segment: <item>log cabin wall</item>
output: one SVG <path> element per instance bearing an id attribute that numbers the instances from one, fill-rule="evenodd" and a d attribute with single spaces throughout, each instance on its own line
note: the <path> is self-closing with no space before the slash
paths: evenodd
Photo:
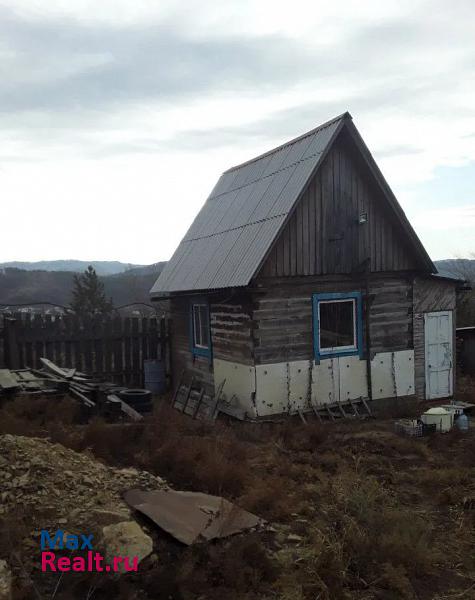
<path id="1" fill-rule="evenodd" d="M 349 292 L 360 291 L 366 296 L 365 278 L 336 277 L 313 277 L 284 279 L 260 280 L 254 291 L 253 314 L 254 327 L 253 332 L 255 364 L 265 364 L 287 361 L 313 359 L 312 294 L 324 292 Z M 412 276 L 408 274 L 386 274 L 371 277 L 369 287 L 371 297 L 370 322 L 371 349 L 372 355 L 381 352 L 393 352 L 412 348 Z M 362 337 L 366 347 L 365 336 Z"/>
<path id="2" fill-rule="evenodd" d="M 253 326 L 251 312 L 252 312 L 251 297 L 247 291 L 237 293 L 228 293 L 226 297 L 210 297 L 210 315 L 213 358 L 232 361 L 247 365 L 254 365 L 252 330 Z"/>
<path id="3" fill-rule="evenodd" d="M 210 386 L 214 386 L 214 380 L 212 367 L 212 363 L 207 357 L 197 356 L 193 356 L 191 349 L 190 324 L 190 297 L 186 296 L 180 296 L 170 298 L 171 340 L 171 347 L 170 347 L 172 371 L 172 384 L 174 388 L 178 384 L 182 371 L 186 369 L 187 377 L 194 376 L 197 381 L 206 383 Z"/>
<path id="4" fill-rule="evenodd" d="M 218 294 L 209 294 L 204 296 L 208 301 L 210 309 L 210 321 L 212 352 L 211 358 L 200 356 L 194 356 L 191 349 L 192 344 L 190 318 L 190 305 L 193 301 L 194 295 L 172 297 L 170 301 L 170 317 L 172 321 L 171 350 L 172 375 L 175 386 L 183 369 L 194 376 L 199 381 L 203 381 L 211 386 L 214 386 L 213 360 L 219 359 L 237 362 L 241 364 L 253 364 L 253 345 L 251 333 L 252 329 L 249 294 L 236 294 L 228 291 Z"/>

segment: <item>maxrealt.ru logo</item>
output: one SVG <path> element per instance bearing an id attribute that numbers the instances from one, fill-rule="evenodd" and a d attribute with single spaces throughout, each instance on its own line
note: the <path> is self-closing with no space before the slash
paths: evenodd
<path id="1" fill-rule="evenodd" d="M 137 571 L 138 557 L 113 556 L 111 562 L 106 563 L 103 555 L 93 550 L 93 535 L 76 535 L 66 533 L 58 529 L 52 537 L 47 530 L 41 530 L 41 571 L 63 571 L 87 572 L 114 572 Z M 67 557 L 63 555 L 58 555 L 53 550 L 86 551 L 85 556 Z"/>

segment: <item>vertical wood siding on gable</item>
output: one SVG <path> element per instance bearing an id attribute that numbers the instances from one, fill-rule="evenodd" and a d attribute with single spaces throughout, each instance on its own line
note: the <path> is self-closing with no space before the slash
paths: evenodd
<path id="1" fill-rule="evenodd" d="M 369 257 L 372 272 L 402 271 L 418 268 L 418 262 L 409 250 L 406 235 L 390 210 L 383 196 L 370 181 L 357 157 L 342 138 L 335 144 L 298 204 L 292 216 L 274 245 L 259 274 L 260 277 L 279 277 L 303 275 L 319 275 L 352 272 Z M 366 225 L 358 225 L 358 218 L 363 213 L 367 213 L 368 221 Z"/>

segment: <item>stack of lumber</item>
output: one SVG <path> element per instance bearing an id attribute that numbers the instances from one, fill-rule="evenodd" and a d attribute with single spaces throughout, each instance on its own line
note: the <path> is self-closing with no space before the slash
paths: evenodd
<path id="1" fill-rule="evenodd" d="M 121 413 L 134 420 L 139 420 L 143 417 L 123 401 L 115 398 L 114 393 L 124 388 L 119 387 L 112 383 L 97 379 L 84 373 L 79 372 L 73 368 L 61 368 L 47 358 L 40 358 L 42 370 L 27 368 L 19 370 L 0 369 L 0 395 L 10 395 L 19 393 L 23 395 L 60 395 L 67 393 L 77 399 L 88 409 L 107 408 L 117 413 Z"/>

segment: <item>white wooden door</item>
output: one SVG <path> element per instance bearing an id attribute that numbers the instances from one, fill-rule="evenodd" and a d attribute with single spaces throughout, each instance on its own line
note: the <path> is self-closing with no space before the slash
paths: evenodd
<path id="1" fill-rule="evenodd" d="M 424 313 L 425 333 L 425 360 L 426 382 L 426 399 L 434 399 L 447 397 L 453 395 L 453 344 L 452 311 L 442 311 L 438 312 Z"/>

